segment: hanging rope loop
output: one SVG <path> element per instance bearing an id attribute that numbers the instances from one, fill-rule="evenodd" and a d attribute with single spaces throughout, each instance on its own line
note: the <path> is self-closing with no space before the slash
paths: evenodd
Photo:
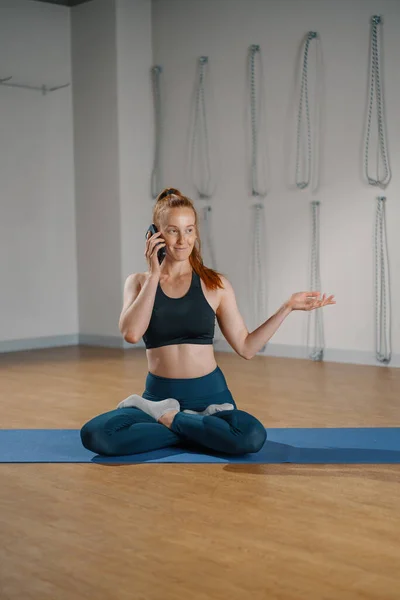
<path id="1" fill-rule="evenodd" d="M 389 262 L 387 245 L 386 226 L 386 216 L 385 212 L 386 204 L 386 197 L 382 196 L 377 198 L 377 206 L 375 226 L 375 286 L 376 334 L 376 359 L 383 364 L 389 364 L 391 360 L 391 305 L 390 300 L 391 296 Z"/>
<path id="2" fill-rule="evenodd" d="M 318 33 L 314 31 L 309 31 L 305 39 L 300 95 L 299 107 L 297 125 L 296 158 L 295 177 L 295 181 L 297 188 L 302 190 L 308 187 L 311 179 L 312 165 L 312 137 L 309 102 L 308 77 L 308 67 L 310 43 L 314 40 L 318 40 Z M 302 147 L 303 123 L 303 111 L 305 112 L 306 141 L 307 153 L 302 161 Z M 305 168 L 302 173 L 302 162 L 304 162 Z"/>
<path id="3" fill-rule="evenodd" d="M 311 279 L 310 283 L 312 291 L 321 291 L 320 261 L 320 201 L 311 201 L 312 219 L 312 239 L 311 262 Z M 325 346 L 323 320 L 322 312 L 317 310 L 309 313 L 307 337 L 307 343 L 309 358 L 314 361 L 322 361 L 324 357 L 324 350 Z M 311 321 L 314 321 L 314 342 L 311 349 L 309 341 L 310 337 Z"/>
<path id="4" fill-rule="evenodd" d="M 266 271 L 265 248 L 265 208 L 263 203 L 259 202 L 252 205 L 252 224 L 251 228 L 252 232 L 252 258 L 250 263 L 249 276 L 250 276 L 248 288 L 252 311 L 252 320 L 254 324 L 254 328 L 258 327 L 260 323 L 264 321 L 266 317 Z M 258 352 L 264 353 L 266 346 L 265 344 Z"/>
<path id="5" fill-rule="evenodd" d="M 209 135 L 206 105 L 206 77 L 209 66 L 209 61 L 207 56 L 201 56 L 198 60 L 198 72 L 195 91 L 195 101 L 194 122 L 192 135 L 190 159 L 192 180 L 198 195 L 200 199 L 210 199 L 214 193 L 211 169 Z"/>
<path id="6" fill-rule="evenodd" d="M 260 117 L 257 100 L 257 91 L 259 86 L 260 92 L 262 91 L 263 81 L 261 59 L 261 52 L 260 45 L 252 44 L 249 49 L 250 103 L 251 133 L 251 196 L 256 197 L 265 197 L 267 192 L 263 187 L 260 181 L 259 170 L 261 160 L 259 156 L 259 143 Z M 260 74 L 257 82 L 256 71 L 256 61 L 259 64 Z"/>
<path id="7" fill-rule="evenodd" d="M 364 174 L 368 184 L 385 189 L 391 181 L 391 171 L 388 153 L 386 129 L 384 109 L 384 102 L 380 61 L 380 53 L 381 33 L 383 22 L 382 16 L 374 15 L 371 19 L 370 62 L 370 83 L 368 113 L 367 120 L 365 140 L 364 159 Z M 376 117 L 378 141 L 377 153 L 377 173 L 374 177 L 370 171 L 369 158 L 373 108 L 374 104 L 374 97 L 376 100 Z M 380 177 L 380 166 L 383 167 L 383 175 Z"/>
<path id="8" fill-rule="evenodd" d="M 161 160 L 162 126 L 161 101 L 161 87 L 160 80 L 162 71 L 162 67 L 156 64 L 151 70 L 153 89 L 154 119 L 154 155 L 153 168 L 151 176 L 151 194 L 153 199 L 157 198 L 158 195 L 162 189 L 162 169 Z"/>

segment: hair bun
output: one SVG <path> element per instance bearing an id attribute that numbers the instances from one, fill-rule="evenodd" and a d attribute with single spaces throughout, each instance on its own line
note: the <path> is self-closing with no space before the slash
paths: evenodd
<path id="1" fill-rule="evenodd" d="M 157 199 L 157 202 L 162 200 L 171 195 L 175 195 L 179 197 L 181 197 L 182 196 L 178 189 L 172 188 L 166 188 L 160 193 Z"/>

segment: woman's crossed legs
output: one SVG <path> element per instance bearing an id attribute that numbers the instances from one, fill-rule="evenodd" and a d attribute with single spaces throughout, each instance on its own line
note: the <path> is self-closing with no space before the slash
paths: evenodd
<path id="1" fill-rule="evenodd" d="M 140 453 L 168 447 L 193 443 L 202 447 L 218 452 L 234 455 L 258 452 L 267 438 L 264 426 L 253 416 L 243 411 L 237 409 L 218 412 L 210 416 L 204 416 L 189 414 L 182 412 L 177 413 L 172 422 L 170 428 L 158 422 L 154 418 L 137 408 L 121 408 L 97 416 L 84 425 L 81 430 L 81 439 L 84 446 L 97 454 L 111 456 L 120 456 Z"/>

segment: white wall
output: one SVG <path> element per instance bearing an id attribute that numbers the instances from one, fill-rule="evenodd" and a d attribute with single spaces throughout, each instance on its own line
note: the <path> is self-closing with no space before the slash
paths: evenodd
<path id="1" fill-rule="evenodd" d="M 72 117 L 71 86 L 42 96 L 38 91 L 0 86 L 0 169 L 1 191 L 0 234 L 0 347 L 7 344 L 7 349 L 30 346 L 25 340 L 36 339 L 36 344 L 53 344 L 70 339 L 78 331 L 75 230 Z M 12 76 L 15 83 L 55 86 L 71 82 L 69 10 L 65 7 L 23 0 L 0 0 L 0 77 Z"/>
<path id="2" fill-rule="evenodd" d="M 400 364 L 400 314 L 396 299 L 400 292 L 400 241 L 397 233 L 400 220 L 400 184 L 396 167 L 400 156 L 400 120 L 398 116 L 400 85 L 397 62 L 400 51 L 400 3 L 395 0 L 355 0 L 351 2 L 325 0 L 153 0 L 153 40 L 154 62 L 162 65 L 165 94 L 164 146 L 163 157 L 166 180 L 194 197 L 194 190 L 186 169 L 187 138 L 196 63 L 199 56 L 208 55 L 215 109 L 209 116 L 220 154 L 219 183 L 213 203 L 214 235 L 218 268 L 232 280 L 246 323 L 251 320 L 249 299 L 246 288 L 250 220 L 245 121 L 247 52 L 251 44 L 261 44 L 266 86 L 266 125 L 270 163 L 269 194 L 265 202 L 266 214 L 268 317 L 294 292 L 309 289 L 310 221 L 310 194 L 290 191 L 285 184 L 285 170 L 288 158 L 284 153 L 284 137 L 296 58 L 302 38 L 307 31 L 314 30 L 321 34 L 326 92 L 326 122 L 324 140 L 324 168 L 321 189 L 317 197 L 321 202 L 321 271 L 323 292 L 336 294 L 337 306 L 324 308 L 326 358 L 374 363 L 374 312 L 372 236 L 377 192 L 362 181 L 360 152 L 367 94 L 370 17 L 377 13 L 384 16 L 384 67 L 389 146 L 393 173 L 392 183 L 386 191 L 389 249 L 392 279 L 393 364 Z M 306 344 L 306 313 L 298 313 L 290 316 L 271 341 L 295 349 Z"/>
<path id="3" fill-rule="evenodd" d="M 150 178 L 153 146 L 150 70 L 152 63 L 151 25 L 151 0 L 95 0 L 70 9 L 26 0 L 0 0 L 2 38 L 0 42 L 0 76 L 11 74 L 19 81 L 52 85 L 70 82 L 72 87 L 48 95 L 0 87 L 4 117 L 1 121 L 0 149 L 3 196 L 0 243 L 3 250 L 0 331 L 0 351 L 76 343 L 124 346 L 118 327 L 124 280 L 129 273 L 145 268 L 143 253 L 145 231 L 151 218 Z"/>
<path id="4" fill-rule="evenodd" d="M 119 149 L 121 228 L 121 243 L 122 277 L 123 283 L 129 273 L 146 270 L 146 264 L 144 259 L 145 233 L 151 221 L 153 204 L 150 192 L 150 180 L 152 164 L 153 140 L 153 115 L 150 72 L 152 64 L 151 13 L 151 0 L 118 0 L 116 5 L 117 47 L 117 75 L 118 97 Z"/>
<path id="5" fill-rule="evenodd" d="M 152 57 L 150 0 L 118 0 L 95 0 L 72 9 L 72 51 L 74 94 L 75 161 L 78 253 L 79 330 L 81 343 L 123 346 L 123 341 L 118 328 L 124 280 L 129 273 L 143 269 L 144 234 L 151 217 L 149 186 L 151 167 L 151 92 L 149 78 Z"/>
<path id="6" fill-rule="evenodd" d="M 76 216 L 78 272 L 79 318 L 79 334 L 84 341 L 95 341 L 96 336 L 119 336 L 118 318 L 121 307 L 121 268 L 118 134 L 118 111 L 115 0 L 96 0 L 77 6 L 72 11 L 71 26 L 73 82 Z"/>

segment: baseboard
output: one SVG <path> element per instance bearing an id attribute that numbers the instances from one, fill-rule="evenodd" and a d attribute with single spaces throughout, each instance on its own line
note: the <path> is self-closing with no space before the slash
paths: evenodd
<path id="1" fill-rule="evenodd" d="M 42 337 L 36 338 L 0 341 L 0 353 L 4 353 L 22 351 L 69 346 L 75 346 L 79 344 L 79 334 L 72 334 L 70 335 L 66 335 Z"/>
<path id="2" fill-rule="evenodd" d="M 366 351 L 356 350 L 328 349 L 324 350 L 324 362 L 333 362 L 354 364 L 400 368 L 400 355 L 392 355 L 390 365 L 383 364 L 376 360 L 375 353 Z M 265 351 L 258 354 L 264 356 L 271 356 L 287 358 L 306 359 L 310 360 L 306 347 L 280 344 L 267 344 Z M 222 339 L 214 344 L 214 350 L 224 352 L 233 352 L 233 350 L 226 340 Z"/>
<path id="3" fill-rule="evenodd" d="M 42 337 L 38 338 L 0 341 L 0 353 L 4 353 L 58 347 L 80 345 L 127 349 L 145 348 L 143 340 L 134 345 L 127 342 L 119 336 L 107 336 L 84 334 L 70 334 L 72 335 Z M 400 355 L 393 355 L 389 365 L 385 365 L 377 361 L 374 352 L 353 350 L 328 349 L 324 350 L 324 362 L 333 362 L 364 365 L 400 368 Z M 278 344 L 268 344 L 263 352 L 259 352 L 260 356 L 272 356 L 286 358 L 309 359 L 307 349 L 301 346 L 297 346 Z M 224 338 L 214 341 L 214 348 L 216 352 L 235 352 Z"/>
<path id="4" fill-rule="evenodd" d="M 121 336 L 107 336 L 84 334 L 72 334 L 70 335 L 65 335 L 44 337 L 24 339 L 0 341 L 0 353 L 5 353 L 40 349 L 70 346 L 89 346 L 108 347 L 126 349 L 140 347 L 144 347 L 143 341 L 137 344 L 133 345 L 123 340 Z"/>
<path id="5" fill-rule="evenodd" d="M 86 346 L 93 346 L 106 347 L 126 349 L 132 346 L 128 343 L 120 336 L 108 336 L 85 334 L 79 334 L 79 345 Z"/>

